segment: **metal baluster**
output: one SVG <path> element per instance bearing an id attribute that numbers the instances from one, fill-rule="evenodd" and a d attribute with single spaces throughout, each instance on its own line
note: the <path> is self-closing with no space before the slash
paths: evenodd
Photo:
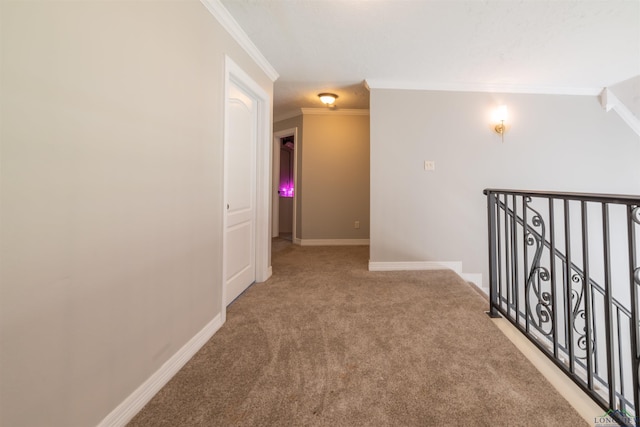
<path id="1" fill-rule="evenodd" d="M 505 231 L 505 275 L 507 298 L 507 314 L 510 318 L 511 304 L 511 280 L 510 271 L 511 273 L 510 264 L 511 237 L 509 234 L 509 222 L 512 218 L 510 216 L 508 204 L 508 197 L 505 193 L 504 197 L 505 215 Z"/>
<path id="2" fill-rule="evenodd" d="M 511 253 L 512 265 L 512 287 L 513 285 L 512 293 L 515 304 L 515 314 L 516 324 L 519 324 L 519 293 L 518 280 L 517 235 L 517 204 L 516 195 L 512 195 L 513 211 L 513 217 L 511 230 L 512 242 L 512 249 Z"/>
<path id="3" fill-rule="evenodd" d="M 496 309 L 497 301 L 496 252 L 496 211 L 498 208 L 494 193 L 489 193 L 487 205 L 488 213 L 488 226 L 489 234 L 488 238 L 489 250 L 489 269 L 490 291 L 490 308 L 488 313 L 490 317 L 500 317 Z"/>
<path id="4" fill-rule="evenodd" d="M 551 297 L 553 310 L 552 310 L 553 350 L 554 358 L 558 359 L 558 343 L 557 320 L 557 315 L 558 307 L 555 288 L 556 286 L 556 279 L 555 258 L 556 254 L 555 239 L 554 203 L 554 199 L 550 198 L 549 201 L 549 218 L 550 240 L 550 263 Z"/>
<path id="5" fill-rule="evenodd" d="M 621 395 L 620 404 L 620 410 L 626 410 L 626 405 L 624 397 L 624 374 L 622 344 L 621 328 L 620 315 L 620 308 L 616 306 L 616 323 L 617 327 L 618 349 L 618 358 L 620 385 L 620 397 Z"/>
<path id="6" fill-rule="evenodd" d="M 497 288 L 496 297 L 501 306 L 502 303 L 502 240 L 500 222 L 501 224 L 501 210 L 499 204 L 500 200 L 498 195 L 492 194 L 494 203 L 496 207 L 496 218 L 495 227 L 497 247 L 497 268 L 496 272 L 497 278 Z"/>
<path id="7" fill-rule="evenodd" d="M 630 292 L 631 300 L 630 309 L 631 313 L 630 324 L 630 340 L 632 356 L 631 366 L 632 368 L 634 409 L 636 420 L 640 420 L 640 382 L 639 378 L 640 354 L 640 333 L 638 313 L 638 285 L 640 285 L 640 266 L 637 265 L 637 243 L 635 237 L 636 226 L 634 222 L 640 224 L 640 206 L 635 206 L 629 205 L 627 211 L 628 245 L 629 250 Z"/>
<path id="8" fill-rule="evenodd" d="M 589 263 L 588 230 L 588 218 L 586 201 L 581 201 L 582 225 L 582 241 L 583 263 L 583 288 L 582 292 L 585 297 L 584 303 L 585 311 L 586 346 L 587 380 L 587 385 L 590 390 L 593 390 L 592 350 L 593 347 L 591 338 L 592 334 L 591 305 L 590 278 Z"/>
<path id="9" fill-rule="evenodd" d="M 573 327 L 572 306 L 571 302 L 572 298 L 571 279 L 571 249 L 570 226 L 570 212 L 569 201 L 565 198 L 564 203 L 565 244 L 565 254 L 566 258 L 565 269 L 565 276 L 564 281 L 566 286 L 565 289 L 565 322 L 567 333 L 567 347 L 569 355 L 569 370 L 572 375 L 575 370 L 575 368 L 573 334 Z"/>
<path id="10" fill-rule="evenodd" d="M 562 261 L 562 269 L 561 267 L 562 274 L 562 291 L 558 293 L 562 301 L 562 305 L 563 313 L 561 317 L 559 313 L 557 318 L 562 319 L 566 317 L 566 302 L 567 290 L 566 267 L 566 259 Z M 563 323 L 564 331 L 564 350 L 568 356 L 569 348 L 569 329 L 568 322 L 564 321 Z M 557 307 L 560 308 L 560 306 Z"/>
<path id="11" fill-rule="evenodd" d="M 592 313 L 593 317 L 593 321 L 592 325 L 593 329 L 593 332 L 594 342 L 597 338 L 597 330 L 598 323 L 595 317 L 595 310 L 593 310 Z M 593 370 L 596 375 L 599 375 L 599 367 L 597 354 L 594 353 L 593 362 Z M 590 286 L 591 292 L 592 308 L 595 301 L 595 292 L 592 285 Z"/>
<path id="12" fill-rule="evenodd" d="M 607 355 L 607 369 L 609 393 L 609 407 L 612 409 L 617 409 L 616 402 L 616 389 L 615 366 L 613 340 L 613 336 L 612 305 L 613 305 L 611 287 L 610 241 L 609 230 L 609 219 L 608 204 L 603 202 L 602 207 L 603 235 L 605 281 L 604 285 L 605 295 L 605 318 Z"/>
<path id="13" fill-rule="evenodd" d="M 528 252 L 528 242 L 527 233 L 528 229 L 527 214 L 527 200 L 530 198 L 527 196 L 522 196 L 523 214 L 523 254 L 524 262 L 523 264 L 524 270 L 523 274 L 524 278 L 524 307 L 525 329 L 528 334 L 529 332 L 529 307 L 527 295 L 527 287 L 529 279 Z"/>

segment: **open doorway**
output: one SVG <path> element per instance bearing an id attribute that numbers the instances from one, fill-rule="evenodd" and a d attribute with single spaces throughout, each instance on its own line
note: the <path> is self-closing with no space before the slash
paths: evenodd
<path id="1" fill-rule="evenodd" d="M 297 128 L 294 128 L 274 133 L 273 160 L 273 206 L 272 237 L 277 237 L 294 242 L 297 242 L 296 229 L 296 208 L 297 192 L 298 188 L 297 183 Z"/>
<path id="2" fill-rule="evenodd" d="M 294 154 L 295 146 L 294 135 L 284 137 L 280 138 L 280 183 L 278 191 L 279 193 L 279 237 L 286 240 L 292 241 L 293 237 L 293 204 L 295 189 L 294 170 Z"/>

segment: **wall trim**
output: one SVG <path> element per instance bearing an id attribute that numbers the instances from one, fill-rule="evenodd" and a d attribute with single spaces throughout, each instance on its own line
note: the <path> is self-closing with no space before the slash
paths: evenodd
<path id="1" fill-rule="evenodd" d="M 480 273 L 458 273 L 460 277 L 464 280 L 468 282 L 472 282 L 477 288 L 487 295 L 489 294 L 489 292 L 488 288 L 484 288 L 482 284 L 482 274 Z"/>
<path id="2" fill-rule="evenodd" d="M 346 246 L 365 245 L 369 245 L 370 241 L 369 239 L 299 239 L 301 246 Z"/>
<path id="3" fill-rule="evenodd" d="M 600 102 L 603 108 L 608 112 L 613 108 L 623 120 L 636 134 L 640 135 L 640 119 L 634 115 L 618 97 L 609 89 L 605 88 L 600 94 Z"/>
<path id="4" fill-rule="evenodd" d="M 482 286 L 482 273 L 462 273 L 462 262 L 458 261 L 420 261 L 398 262 L 375 262 L 369 261 L 368 271 L 405 271 L 428 270 L 434 270 L 449 269 L 456 273 L 459 277 L 468 282 L 472 282 L 475 286 L 483 292 L 488 295 L 488 290 Z"/>
<path id="5" fill-rule="evenodd" d="M 369 109 L 341 109 L 337 108 L 333 109 L 325 108 L 301 108 L 302 115 L 369 115 Z"/>
<path id="6" fill-rule="evenodd" d="M 369 266 L 368 264 L 369 271 L 402 271 L 425 270 L 434 270 L 449 269 L 458 274 L 461 274 L 462 268 L 462 262 L 458 261 L 419 261 L 397 262 L 377 262 L 369 261 Z"/>
<path id="7" fill-rule="evenodd" d="M 98 427 L 116 427 L 125 426 L 168 382 L 209 340 L 220 328 L 223 324 L 222 317 L 219 313 L 201 330 L 181 348 L 154 373 L 110 413 L 98 424 Z"/>
<path id="8" fill-rule="evenodd" d="M 222 26 L 256 63 L 271 80 L 273 82 L 279 78 L 279 74 L 267 60 L 232 16 L 219 0 L 200 0 L 205 7 L 216 19 Z"/>
<path id="9" fill-rule="evenodd" d="M 435 91 L 468 92 L 514 93 L 533 94 L 568 95 L 591 96 L 596 96 L 602 91 L 602 87 L 559 87 L 509 84 L 451 83 L 423 82 L 413 82 L 386 80 L 366 79 L 365 84 L 368 89 L 428 90 Z"/>
<path id="10" fill-rule="evenodd" d="M 281 114 L 275 115 L 275 112 L 274 115 L 274 120 L 273 118 L 274 123 L 275 123 L 289 119 L 303 115 L 301 109 L 298 109 L 294 111 L 289 111 Z"/>

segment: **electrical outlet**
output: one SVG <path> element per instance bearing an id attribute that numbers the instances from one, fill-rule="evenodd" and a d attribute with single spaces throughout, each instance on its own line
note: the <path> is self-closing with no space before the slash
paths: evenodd
<path id="1" fill-rule="evenodd" d="M 354 223 L 354 227 L 355 229 L 359 229 L 360 227 L 360 222 L 356 220 Z"/>
<path id="2" fill-rule="evenodd" d="M 434 171 L 435 169 L 435 161 L 425 161 L 424 164 L 424 170 L 427 171 Z"/>

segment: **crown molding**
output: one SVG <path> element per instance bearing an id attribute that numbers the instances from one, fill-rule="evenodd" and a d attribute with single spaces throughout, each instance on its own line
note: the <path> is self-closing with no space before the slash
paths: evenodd
<path id="1" fill-rule="evenodd" d="M 277 72 L 250 39 L 234 18 L 222 4 L 219 0 L 200 0 L 205 7 L 216 19 L 222 26 L 232 37 L 246 52 L 250 56 L 272 81 L 278 80 L 279 76 Z"/>
<path id="2" fill-rule="evenodd" d="M 364 84 L 369 90 L 374 89 L 426 90 L 435 91 L 468 92 L 514 93 L 529 94 L 569 95 L 590 96 L 598 96 L 603 89 L 599 87 L 585 87 L 581 88 L 571 87 L 559 87 L 526 85 L 504 84 L 482 84 L 448 83 L 412 82 L 384 80 L 367 79 Z"/>
<path id="3" fill-rule="evenodd" d="M 300 116 L 302 115 L 302 113 L 301 109 L 297 109 L 293 111 L 289 111 L 281 114 L 276 115 L 275 114 L 273 119 L 274 123 L 285 120 Z"/>
<path id="4" fill-rule="evenodd" d="M 613 109 L 618 113 L 618 114 L 636 134 L 640 135 L 640 119 L 633 114 L 619 99 L 610 89 L 606 88 L 600 93 L 600 101 L 603 108 L 608 112 Z"/>
<path id="5" fill-rule="evenodd" d="M 325 108 L 301 108 L 302 114 L 305 115 L 358 115 L 362 116 L 369 115 L 369 109 L 341 109 L 337 108 L 333 109 Z"/>

